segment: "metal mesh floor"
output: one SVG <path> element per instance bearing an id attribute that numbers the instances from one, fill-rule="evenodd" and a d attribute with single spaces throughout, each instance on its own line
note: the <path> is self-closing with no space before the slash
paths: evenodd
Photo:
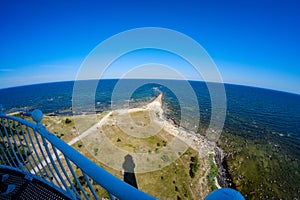
<path id="1" fill-rule="evenodd" d="M 8 184 L 13 184 L 17 187 L 12 192 L 6 195 L 4 195 L 0 194 L 0 200 L 5 200 L 9 199 L 16 200 L 42 200 L 46 199 L 61 200 L 68 200 L 70 199 L 63 194 L 50 186 L 36 179 L 31 179 L 33 180 L 26 179 L 24 174 L 16 171 L 5 169 L 0 169 L 0 174 L 8 174 L 9 178 L 3 183 Z"/>

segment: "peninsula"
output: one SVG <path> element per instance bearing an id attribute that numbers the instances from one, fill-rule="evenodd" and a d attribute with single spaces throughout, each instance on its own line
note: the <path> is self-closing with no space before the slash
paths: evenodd
<path id="1" fill-rule="evenodd" d="M 204 136 L 190 131 L 178 126 L 165 117 L 162 104 L 163 95 L 161 92 L 153 101 L 146 105 L 136 108 L 122 109 L 107 111 L 97 115 L 98 122 L 95 124 L 90 123 L 87 128 L 86 120 L 92 117 L 87 115 L 73 116 L 45 116 L 43 122 L 47 129 L 71 145 L 94 162 L 121 179 L 123 179 L 124 171 L 124 158 L 129 155 L 133 158 L 134 173 L 138 188 L 160 199 L 202 199 L 211 191 L 220 187 L 217 180 L 218 170 L 215 160 L 215 153 L 219 154 L 215 144 L 207 140 Z M 85 126 L 84 131 L 79 131 L 79 126 Z"/>

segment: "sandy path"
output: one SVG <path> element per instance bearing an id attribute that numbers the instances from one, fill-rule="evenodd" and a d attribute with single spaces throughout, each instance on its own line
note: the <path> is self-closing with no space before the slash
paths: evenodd
<path id="1" fill-rule="evenodd" d="M 82 139 L 93 133 L 104 124 L 106 123 L 109 117 L 114 111 L 111 111 L 103 117 L 100 121 L 81 134 L 74 138 L 70 141 L 67 144 L 71 146 Z M 153 107 L 158 108 L 156 107 L 161 108 L 162 102 L 162 94 L 160 94 L 157 98 L 147 105 L 146 109 L 152 109 Z M 30 171 L 30 172 L 34 174 L 35 170 L 37 172 L 49 163 L 51 162 L 48 155 L 48 157 L 44 160 L 40 163 L 40 164 Z M 142 108 L 134 108 L 132 109 L 127 109 L 119 110 L 119 112 L 135 112 L 141 110 L 146 110 Z M 55 162 L 57 159 L 54 153 L 50 155 L 52 157 Z M 62 157 L 60 150 L 59 152 L 58 150 L 58 155 L 61 159 Z"/>
<path id="2" fill-rule="evenodd" d="M 110 111 L 108 114 L 103 117 L 100 121 L 78 136 L 74 138 L 69 142 L 67 144 L 71 146 L 82 139 L 86 137 L 97 130 L 100 127 L 104 124 L 106 123 L 107 119 L 113 111 Z M 46 161 L 44 160 L 37 166 L 33 169 L 30 172 L 34 174 L 35 170 L 37 172 L 49 163 L 51 162 L 49 156 L 46 159 Z M 54 153 L 50 155 L 52 157 L 55 162 L 57 159 Z M 62 154 L 58 149 L 58 154 L 59 158 L 63 158 L 62 157 L 61 153 Z M 47 164 L 46 162 L 47 160 Z"/>
<path id="3" fill-rule="evenodd" d="M 100 127 L 104 124 L 105 124 L 108 118 L 113 112 L 114 111 L 111 111 L 106 115 L 97 123 L 87 130 L 83 132 L 83 133 L 78 136 L 74 138 L 69 142 L 68 141 L 68 145 L 72 146 L 74 144 L 80 140 L 84 138 L 94 132 Z"/>

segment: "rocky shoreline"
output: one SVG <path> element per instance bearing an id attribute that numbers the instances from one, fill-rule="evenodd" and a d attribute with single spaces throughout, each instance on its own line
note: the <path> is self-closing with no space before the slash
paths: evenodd
<path id="1" fill-rule="evenodd" d="M 201 141 L 202 145 L 205 140 L 204 145 L 206 143 L 209 146 L 213 146 L 214 157 L 214 161 L 218 169 L 218 174 L 216 178 L 216 185 L 220 188 L 229 188 L 236 189 L 236 187 L 231 176 L 229 172 L 226 158 L 226 154 L 215 142 L 211 142 L 204 136 L 200 134 L 198 134 L 178 125 L 177 120 L 173 117 L 167 115 L 163 112 L 162 114 L 164 119 L 166 119 L 169 123 L 178 128 L 183 130 L 191 135 L 194 135 L 193 140 L 199 140 L 199 144 L 201 139 L 202 143 Z M 160 101 L 162 108 L 163 106 L 163 102 L 161 98 Z M 163 93 L 161 97 L 162 99 L 163 97 Z"/>
<path id="2" fill-rule="evenodd" d="M 228 167 L 226 158 L 226 154 L 221 148 L 216 145 L 214 149 L 215 155 L 214 157 L 215 161 L 216 164 L 218 168 L 218 172 L 217 181 L 220 187 L 225 188 L 229 188 L 236 189 L 236 187 L 228 170 Z"/>

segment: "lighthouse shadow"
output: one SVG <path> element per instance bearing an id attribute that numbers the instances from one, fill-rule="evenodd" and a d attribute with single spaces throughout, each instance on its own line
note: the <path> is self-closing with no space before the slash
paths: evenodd
<path id="1" fill-rule="evenodd" d="M 136 188 L 138 188 L 134 171 L 135 165 L 135 164 L 131 155 L 129 154 L 127 154 L 124 158 L 124 162 L 122 168 L 123 166 L 124 174 L 124 182 L 125 182 L 131 185 Z"/>

